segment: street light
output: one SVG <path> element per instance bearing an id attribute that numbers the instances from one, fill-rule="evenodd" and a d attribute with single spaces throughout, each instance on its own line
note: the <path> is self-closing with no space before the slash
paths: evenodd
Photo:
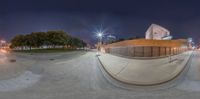
<path id="1" fill-rule="evenodd" d="M 103 33 L 101 32 L 100 31 L 97 35 L 99 39 L 99 43 L 101 44 L 102 43 Z"/>
<path id="2" fill-rule="evenodd" d="M 97 54 L 98 56 L 101 48 L 103 35 L 103 32 L 99 32 L 98 31 L 97 36 L 99 40 L 98 45 L 97 51 L 98 50 Z"/>
<path id="3" fill-rule="evenodd" d="M 99 32 L 98 35 L 98 37 L 102 37 L 103 35 L 103 33 Z"/>

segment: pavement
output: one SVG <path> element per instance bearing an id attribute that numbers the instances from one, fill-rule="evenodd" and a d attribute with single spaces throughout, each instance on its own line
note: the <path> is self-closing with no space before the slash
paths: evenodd
<path id="1" fill-rule="evenodd" d="M 101 53 L 98 57 L 104 68 L 104 69 L 110 76 L 119 81 L 127 84 L 140 85 L 154 85 L 164 83 L 174 78 L 183 71 L 183 70 L 187 63 L 190 58 L 192 51 L 187 51 L 189 52 L 185 52 L 179 55 L 171 56 L 171 60 L 169 57 L 165 58 L 155 59 L 133 59 L 125 58 L 109 54 L 105 53 Z"/>
<path id="2" fill-rule="evenodd" d="M 198 60 L 200 59 L 200 52 L 196 50 L 191 59 L 191 63 L 186 67 L 190 67 L 188 72 L 185 72 L 186 75 L 179 77 L 183 79 L 175 79 L 178 85 L 172 86 L 165 85 L 159 86 L 158 90 L 153 87 L 149 90 L 145 90 L 147 86 L 143 87 L 137 87 L 137 89 L 129 90 L 115 86 L 106 79 L 102 73 L 100 67 L 102 67 L 98 60 L 96 56 L 96 52 L 77 52 L 63 53 L 59 53 L 51 54 L 53 53 L 43 54 L 32 54 L 34 55 L 20 53 L 7 56 L 7 59 L 13 58 L 17 60 L 11 66 L 5 70 L 10 71 L 9 73 L 4 72 L 11 77 L 4 79 L 0 79 L 0 99 L 162 99 L 195 99 L 199 99 L 200 95 L 200 79 L 198 78 L 200 73 L 200 64 Z M 5 71 L 4 70 L 5 66 L 0 64 L 1 71 Z M 19 71 L 21 71 L 19 75 L 13 76 Z M 16 66 L 20 69 L 15 70 L 13 68 Z M 14 70 L 13 74 L 10 70 Z M 7 62 L 3 64 L 8 64 Z M 16 65 L 18 64 L 23 64 L 21 65 Z M 3 76 L 3 73 L 0 75 Z M 54 59 L 56 60 L 49 60 Z"/>
<path id="3" fill-rule="evenodd" d="M 22 58 L 18 58 L 18 60 L 13 62 L 11 62 L 11 60 L 15 60 L 16 58 L 16 56 L 14 56 L 9 53 L 0 53 L 0 80 L 4 80 L 16 77 L 22 74 L 28 65 L 27 63 L 31 64 L 30 65 L 34 64 L 34 61 L 30 60 L 27 60 Z"/>
<path id="4" fill-rule="evenodd" d="M 195 51 L 193 57 L 192 59 L 191 57 L 191 63 L 190 61 L 191 65 L 189 71 L 188 71 L 186 76 L 185 77 L 184 81 L 180 83 L 178 87 L 177 88 L 179 89 L 188 91 L 193 92 L 200 91 L 200 87 L 199 89 L 200 85 L 200 60 L 199 62 L 200 58 L 200 53 L 199 51 Z"/>

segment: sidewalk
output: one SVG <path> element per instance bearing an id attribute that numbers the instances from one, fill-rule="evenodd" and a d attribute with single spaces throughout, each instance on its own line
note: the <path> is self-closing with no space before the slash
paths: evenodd
<path id="1" fill-rule="evenodd" d="M 106 54 L 102 53 L 98 57 L 104 68 L 107 73 L 115 79 L 124 83 L 139 85 L 151 85 L 163 83 L 168 81 L 172 79 L 178 75 L 183 70 L 189 59 L 192 53 L 192 51 L 189 51 L 182 54 L 173 56 L 171 58 L 172 61 L 170 63 L 170 59 L 169 57 L 165 58 L 155 59 L 141 60 L 124 58 L 116 56 L 110 54 Z"/>

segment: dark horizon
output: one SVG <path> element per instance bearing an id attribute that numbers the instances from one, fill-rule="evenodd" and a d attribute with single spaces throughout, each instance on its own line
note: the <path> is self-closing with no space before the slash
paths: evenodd
<path id="1" fill-rule="evenodd" d="M 69 1 L 63 0 L 50 0 L 46 1 L 32 0 L 22 0 L 14 1 L 8 0 L 6 1 L 2 1 L 0 5 L 0 37 L 10 40 L 13 37 L 18 34 L 25 34 L 33 32 L 52 30 L 63 30 L 86 41 L 86 42 L 94 44 L 97 38 L 95 36 L 95 31 L 101 27 L 105 29 L 106 33 L 110 33 L 114 35 L 118 38 L 128 38 L 137 36 L 144 37 L 146 31 L 149 25 L 153 23 L 160 25 L 166 28 L 171 31 L 171 35 L 175 38 L 185 38 L 192 37 L 196 42 L 200 40 L 198 38 L 200 35 L 200 28 L 198 27 L 200 24 L 200 11 L 199 2 L 191 1 L 183 1 L 179 0 L 173 1 L 165 0 L 161 1 L 157 0 L 148 1 L 144 0 L 129 0 L 122 2 L 111 0 L 108 1 L 104 0 L 99 1 L 93 0 L 73 0 Z"/>

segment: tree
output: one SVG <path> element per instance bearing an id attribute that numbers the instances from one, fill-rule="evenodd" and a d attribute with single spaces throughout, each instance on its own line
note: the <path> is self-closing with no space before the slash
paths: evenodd
<path id="1" fill-rule="evenodd" d="M 32 46 L 37 47 L 42 47 L 40 46 L 44 45 L 46 38 L 46 33 L 44 32 L 34 32 L 30 34 L 32 42 Z"/>
<path id="2" fill-rule="evenodd" d="M 70 37 L 71 36 L 67 35 L 64 31 L 49 31 L 47 32 L 48 38 L 48 40 L 50 44 L 54 46 L 55 49 L 55 46 L 63 46 L 63 47 L 68 44 Z"/>
<path id="3" fill-rule="evenodd" d="M 27 34 L 29 35 L 25 35 L 24 38 L 24 42 L 25 46 L 29 47 L 29 50 L 33 49 L 32 48 L 32 47 L 36 47 L 36 41 L 33 36 L 32 34 Z"/>
<path id="4" fill-rule="evenodd" d="M 25 41 L 25 36 L 23 35 L 18 35 L 14 37 L 11 41 L 11 48 L 20 47 L 21 47 L 22 51 L 24 49 Z"/>
<path id="5" fill-rule="evenodd" d="M 11 48 L 20 47 L 23 49 L 25 47 L 29 47 L 30 51 L 31 50 L 33 46 L 34 47 L 39 48 L 43 46 L 49 46 L 47 47 L 53 46 L 55 49 L 57 45 L 58 46 L 62 46 L 64 48 L 65 46 L 69 46 L 69 45 L 73 48 L 81 47 L 85 47 L 87 44 L 82 40 L 78 38 L 73 37 L 67 34 L 66 32 L 62 31 L 49 31 L 47 32 L 34 32 L 30 34 L 24 35 L 18 35 L 14 37 L 11 41 L 12 45 L 11 43 Z"/>

